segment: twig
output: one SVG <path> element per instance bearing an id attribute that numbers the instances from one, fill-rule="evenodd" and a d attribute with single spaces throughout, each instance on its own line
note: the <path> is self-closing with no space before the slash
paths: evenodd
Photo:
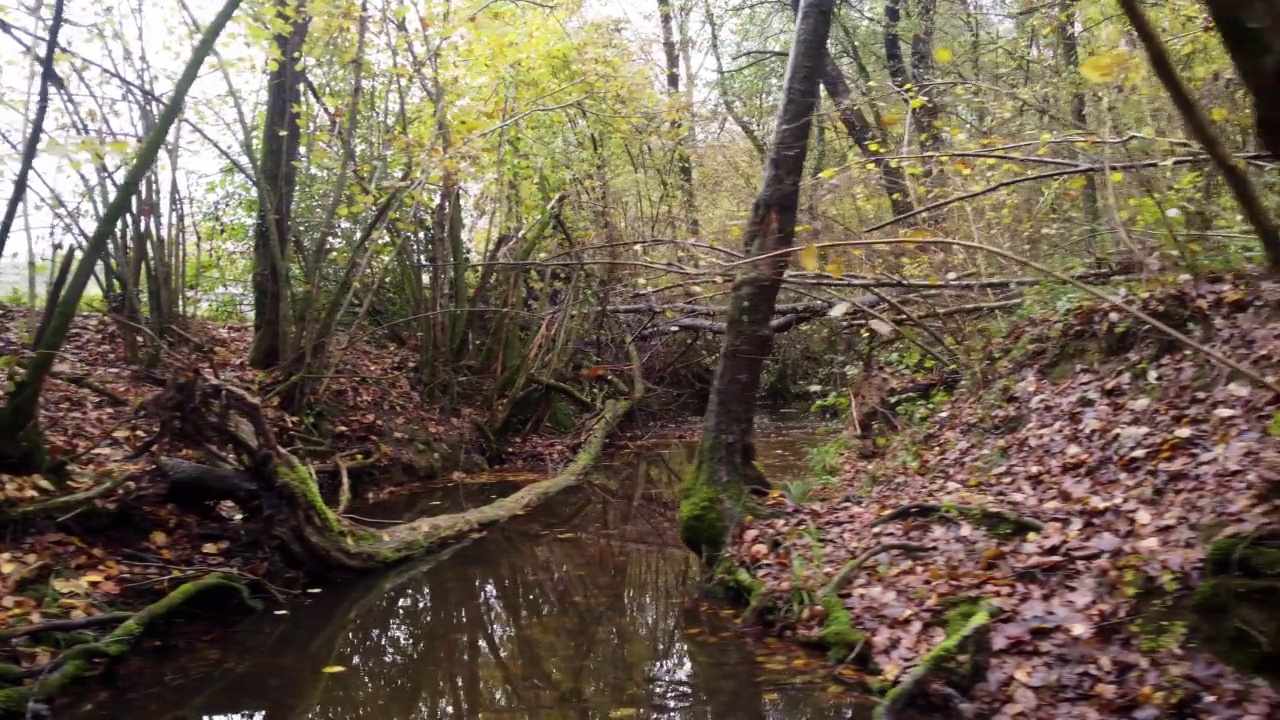
<path id="1" fill-rule="evenodd" d="M 339 515 L 344 513 L 351 500 L 351 495 L 350 480 L 347 466 L 339 457 L 335 457 L 334 462 L 339 474 L 340 482 L 338 504 L 335 512 Z"/>

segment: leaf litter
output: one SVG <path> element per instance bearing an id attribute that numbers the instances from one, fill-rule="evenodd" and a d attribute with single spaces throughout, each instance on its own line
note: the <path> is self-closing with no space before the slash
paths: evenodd
<path id="1" fill-rule="evenodd" d="M 182 339 L 166 346 L 152 370 L 129 365 L 117 324 L 106 316 L 86 312 L 77 317 L 41 398 L 40 421 L 50 458 L 67 461 L 67 487 L 61 490 L 43 477 L 0 474 L 0 514 L 27 504 L 97 487 L 112 478 L 129 477 L 115 491 L 63 516 L 13 524 L 0 554 L 0 631 L 56 619 L 82 619 L 112 610 L 140 608 L 184 582 L 214 571 L 279 582 L 281 568 L 273 563 L 268 547 L 245 528 L 240 511 L 233 507 L 202 514 L 166 501 L 165 478 L 150 461 L 152 456 L 202 460 L 178 442 L 162 442 L 138 459 L 131 455 L 159 429 L 159 419 L 148 413 L 148 400 L 169 378 L 199 369 L 267 397 L 280 378 L 250 368 L 246 361 L 253 328 L 243 324 L 196 320 L 185 326 Z M 330 435 L 327 447 L 305 450 L 317 442 L 307 436 L 305 420 L 285 411 L 274 396 L 264 400 L 264 411 L 280 437 L 296 444 L 307 459 L 324 464 L 340 453 L 351 460 L 368 459 L 378 465 L 414 465 L 435 439 L 473 439 L 478 408 L 437 409 L 422 403 L 409 381 L 418 353 L 386 343 L 370 342 L 348 348 L 326 382 L 322 407 Z M 0 353 L 9 367 L 29 359 L 26 309 L 0 304 Z M 56 659 L 57 650 L 26 641 L 0 643 L 0 663 L 31 670 Z"/>
<path id="2" fill-rule="evenodd" d="M 993 350 L 989 376 L 1002 379 L 985 388 L 961 390 L 922 427 L 902 435 L 871 460 L 847 451 L 839 484 L 801 505 L 773 492 L 761 517 L 747 518 L 732 554 L 761 582 L 774 607 L 791 607 L 770 629 L 785 638 L 814 639 L 825 614 L 815 595 L 849 560 L 886 543 L 915 542 L 928 548 L 922 553 L 883 552 L 856 571 L 838 595 L 869 649 L 868 681 L 894 682 L 944 638 L 945 615 L 958 601 L 985 599 L 1000 610 L 991 625 L 985 678 L 969 693 L 968 706 L 978 717 L 1013 718 L 1197 717 L 1262 718 L 1280 714 L 1280 698 L 1268 683 L 1235 670 L 1179 632 L 1154 633 L 1145 616 L 1151 595 L 1187 595 L 1202 578 L 1210 538 L 1249 533 L 1280 523 L 1280 404 L 1270 390 L 1248 384 L 1198 355 L 1094 306 L 1059 320 L 1018 329 Z M 1280 285 L 1225 279 L 1146 294 L 1142 309 L 1189 330 L 1201 341 L 1274 379 L 1280 372 Z M 1041 530 L 1020 535 L 959 508 L 982 508 L 1014 513 L 1042 524 Z M 885 523 L 887 514 L 923 502 L 942 511 L 936 518 L 909 514 Z"/>

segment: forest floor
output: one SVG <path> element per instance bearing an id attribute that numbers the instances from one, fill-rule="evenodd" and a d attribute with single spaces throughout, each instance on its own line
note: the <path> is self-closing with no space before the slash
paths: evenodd
<path id="1" fill-rule="evenodd" d="M 1272 686 L 1228 665 L 1209 651 L 1228 647 L 1234 660 L 1258 662 L 1280 637 L 1273 579 L 1280 566 L 1266 546 L 1280 520 L 1280 404 L 1275 394 L 1111 309 L 1092 307 L 1024 326 L 994 346 L 984 388 L 962 388 L 911 428 L 847 452 L 839 479 L 801 504 L 775 491 L 757 517 L 747 519 L 732 559 L 757 579 L 754 613 L 771 633 L 839 647 L 837 677 L 887 690 L 927 664 L 916 700 L 933 696 L 970 717 L 1139 718 L 1276 718 L 1280 701 Z M 1280 285 L 1221 279 L 1157 291 L 1139 299 L 1143 309 L 1276 382 L 1280 369 Z M 980 609 L 991 609 L 991 620 L 959 656 L 986 667 L 966 679 L 956 669 L 974 669 L 931 653 Z M 1207 578 L 1230 571 L 1251 572 L 1261 605 Z M 843 569 L 843 582 L 827 585 Z"/>
<path id="2" fill-rule="evenodd" d="M 182 341 L 168 345 L 154 368 L 143 372 L 127 363 L 116 323 L 103 315 L 87 313 L 77 318 L 42 397 L 41 422 L 51 457 L 66 459 L 70 487 L 61 491 L 42 477 L 0 475 L 0 521 L 6 533 L 0 556 L 0 668 L 29 678 L 56 664 L 57 651 L 42 642 L 8 642 L 20 627 L 55 620 L 82 620 L 115 610 L 139 608 L 186 581 L 212 573 L 276 583 L 286 576 L 264 539 L 266 533 L 241 521 L 235 504 L 174 504 L 166 495 L 167 476 L 154 464 L 157 457 L 207 462 L 181 443 L 164 440 L 139 456 L 138 451 L 161 427 L 148 402 L 170 378 L 200 371 L 265 397 L 263 409 L 276 434 L 297 455 L 318 466 L 340 458 L 352 468 L 353 490 L 362 488 L 355 473 L 385 480 L 391 467 L 402 469 L 409 482 L 452 474 L 460 458 L 476 456 L 481 447 L 472 420 L 481 416 L 481 408 L 428 407 L 408 382 L 417 360 L 414 351 L 368 340 L 344 354 L 323 392 L 324 432 L 317 432 L 270 397 L 270 377 L 246 365 L 252 329 L 238 323 L 196 322 L 185 328 Z M 92 504 L 63 514 L 10 522 L 3 515 L 11 509 L 69 492 L 85 491 L 126 473 L 130 480 Z M 0 354 L 10 371 L 26 356 L 27 310 L 0 305 Z M 546 468 L 548 463 L 571 454 L 546 438 L 525 442 L 508 454 L 513 464 Z M 363 484 L 367 494 L 407 491 L 410 486 L 391 487 L 375 482 Z M 442 463 L 440 455 L 457 456 Z"/>

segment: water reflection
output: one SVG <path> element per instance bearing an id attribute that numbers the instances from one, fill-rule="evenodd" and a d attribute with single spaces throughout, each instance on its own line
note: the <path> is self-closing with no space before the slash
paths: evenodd
<path id="1" fill-rule="evenodd" d="M 677 492 L 673 477 L 689 460 L 689 445 L 669 442 L 638 446 L 597 471 L 598 483 L 572 491 L 522 520 L 433 560 L 324 592 L 284 616 L 260 614 L 235 631 L 184 652 L 127 661 L 115 675 L 116 686 L 79 700 L 58 716 L 83 720 L 126 717 L 249 720 L 376 718 L 390 720 L 513 718 L 686 718 L 690 720 L 825 719 L 864 717 L 866 708 L 849 695 L 828 693 L 826 683 L 801 685 L 761 672 L 754 649 L 736 637 L 727 619 L 695 606 L 700 567 L 679 544 L 675 525 Z M 345 666 L 345 672 L 322 673 L 330 665 Z"/>

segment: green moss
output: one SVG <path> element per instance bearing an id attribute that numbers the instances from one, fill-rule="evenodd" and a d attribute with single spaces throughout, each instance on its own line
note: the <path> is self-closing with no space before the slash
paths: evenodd
<path id="1" fill-rule="evenodd" d="M 953 607 L 942 617 L 947 637 L 951 637 L 959 633 L 977 613 L 982 611 L 988 605 L 984 600 L 965 597 L 952 598 Z"/>
<path id="2" fill-rule="evenodd" d="M 731 560 L 722 558 L 714 574 L 714 584 L 725 590 L 732 599 L 745 601 L 747 606 L 742 616 L 743 621 L 750 621 L 762 610 L 766 601 L 763 584 L 745 569 L 734 564 Z"/>
<path id="3" fill-rule="evenodd" d="M 125 654 L 150 623 L 170 613 L 202 592 L 215 588 L 233 589 L 249 606 L 258 607 L 258 603 L 251 599 L 244 585 L 227 577 L 215 574 L 180 586 L 158 601 L 136 614 L 99 642 L 79 645 L 68 650 L 61 656 L 58 668 L 32 684 L 0 690 L 0 716 L 22 714 L 32 700 L 41 701 L 46 700 L 64 691 L 67 686 L 90 671 L 92 660 L 99 658 L 117 658 Z"/>
<path id="4" fill-rule="evenodd" d="M 995 609 L 989 602 L 979 601 L 977 603 L 961 605 L 948 614 L 948 634 L 946 639 L 922 658 L 920 662 L 912 672 L 912 676 L 930 672 L 947 663 L 963 651 L 965 642 L 972 634 L 991 621 Z M 878 720 L 888 717 L 889 709 L 901 704 L 905 699 L 902 695 L 910 691 L 909 678 L 885 694 L 883 701 L 876 709 L 873 717 Z M 968 615 L 964 622 L 952 628 L 953 620 L 957 621 L 964 615 Z"/>
<path id="5" fill-rule="evenodd" d="M 309 469 L 299 463 L 278 463 L 276 470 L 280 477 L 302 497 L 313 509 L 323 523 L 326 529 L 336 538 L 342 538 L 347 537 L 347 529 L 336 514 L 331 511 L 325 503 L 321 495 L 319 487 Z"/>
<path id="6" fill-rule="evenodd" d="M 708 565 L 713 565 L 719 558 L 725 546 L 729 525 L 726 517 L 720 492 L 710 480 L 711 466 L 705 450 L 700 448 L 693 464 L 683 480 L 681 503 L 679 513 L 680 535 L 685 545 L 700 555 Z"/>
<path id="7" fill-rule="evenodd" d="M 25 676 L 25 672 L 24 668 L 10 664 L 0 664 L 0 684 L 10 685 L 19 681 Z"/>
<path id="8" fill-rule="evenodd" d="M 834 661 L 842 661 L 864 644 L 865 636 L 852 625 L 852 617 L 837 594 L 831 593 L 822 598 L 821 605 L 825 611 L 823 625 L 817 636 L 818 642 L 830 650 L 830 658 Z"/>
<path id="9" fill-rule="evenodd" d="M 1240 535 L 1221 538 L 1211 543 L 1206 555 L 1206 564 L 1208 572 L 1215 575 L 1235 574 L 1266 577 L 1280 577 L 1280 549 L 1255 544 L 1256 537 Z"/>

